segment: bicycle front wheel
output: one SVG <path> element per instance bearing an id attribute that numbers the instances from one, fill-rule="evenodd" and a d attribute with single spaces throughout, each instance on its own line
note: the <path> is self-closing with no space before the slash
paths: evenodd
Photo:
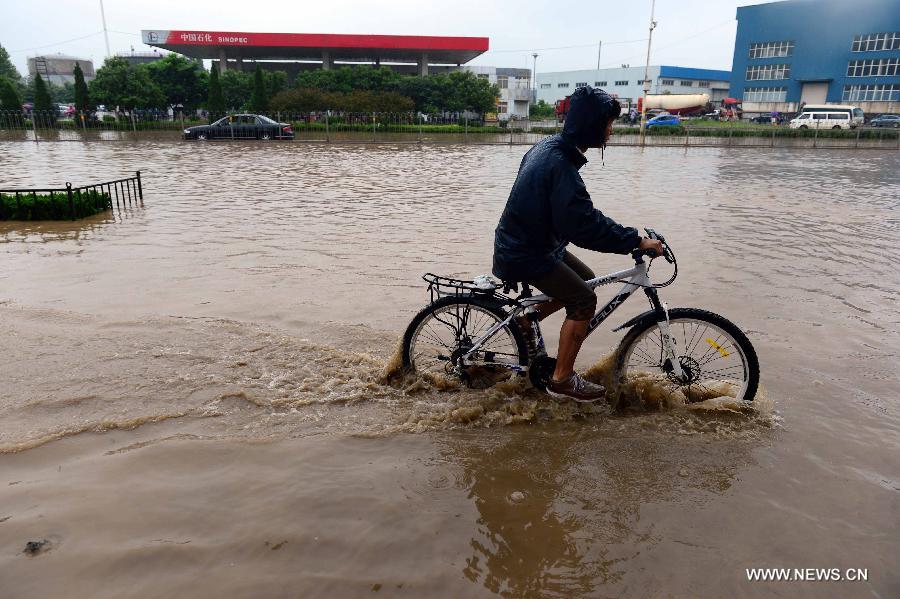
<path id="1" fill-rule="evenodd" d="M 476 297 L 460 296 L 443 297 L 421 310 L 411 322 L 404 336 L 403 345 L 403 363 L 405 368 L 420 374 L 438 374 L 461 378 L 470 383 L 476 379 L 489 380 L 500 374 L 524 370 L 528 362 L 527 346 L 519 327 L 512 323 L 500 328 L 482 343 L 478 350 L 471 355 L 465 365 L 461 365 L 461 357 L 485 336 L 492 327 L 506 319 L 507 313 L 500 307 Z"/>
<path id="2" fill-rule="evenodd" d="M 681 392 L 689 403 L 725 396 L 751 402 L 756 395 L 759 379 L 759 364 L 755 351 L 745 334 L 734 324 L 722 316 L 703 310 L 687 308 L 677 308 L 669 311 L 669 329 L 682 373 L 681 377 L 676 376 L 664 352 L 661 332 L 654 319 L 645 319 L 634 326 L 623 339 L 617 351 L 615 382 L 620 385 L 645 378 L 672 393 Z"/>

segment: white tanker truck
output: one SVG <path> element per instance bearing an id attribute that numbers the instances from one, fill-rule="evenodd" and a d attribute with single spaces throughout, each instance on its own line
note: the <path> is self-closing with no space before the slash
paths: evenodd
<path id="1" fill-rule="evenodd" d="M 708 105 L 710 97 L 709 94 L 648 94 L 646 97 L 647 102 L 646 107 L 648 110 L 653 109 L 661 109 L 671 114 L 679 115 L 692 113 L 701 111 Z M 641 112 L 643 108 L 643 98 L 638 98 L 637 111 Z"/>

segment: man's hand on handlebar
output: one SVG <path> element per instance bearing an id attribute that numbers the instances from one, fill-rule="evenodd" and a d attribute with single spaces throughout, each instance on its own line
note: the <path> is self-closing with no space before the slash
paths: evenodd
<path id="1" fill-rule="evenodd" d="M 645 237 L 640 238 L 639 250 L 646 250 L 651 249 L 656 252 L 656 256 L 663 256 L 664 252 L 663 245 L 661 241 L 657 239 L 652 239 Z"/>

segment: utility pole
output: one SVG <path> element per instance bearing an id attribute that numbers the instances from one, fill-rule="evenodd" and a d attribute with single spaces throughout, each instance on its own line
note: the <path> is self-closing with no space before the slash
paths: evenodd
<path id="1" fill-rule="evenodd" d="M 652 33 L 657 24 L 654 19 L 655 13 L 655 0 L 652 0 L 647 53 L 643 82 L 643 97 L 641 115 L 640 140 L 640 144 L 643 148 L 645 141 L 646 123 L 647 95 L 650 89 L 649 74 L 649 70 L 650 54 L 652 38 Z"/>
<path id="2" fill-rule="evenodd" d="M 602 47 L 602 40 L 598 41 L 598 51 L 597 66 L 597 70 L 601 69 L 600 68 L 600 58 Z"/>
<path id="3" fill-rule="evenodd" d="M 111 56 L 107 28 L 105 16 L 105 12 L 103 2 L 103 0 L 100 0 L 100 6 L 102 22 L 106 48 L 106 57 L 108 58 Z"/>
<path id="4" fill-rule="evenodd" d="M 533 86 L 532 102 L 536 104 L 537 102 L 537 97 L 536 68 L 536 61 L 539 53 L 532 53 L 533 59 L 532 84 Z"/>

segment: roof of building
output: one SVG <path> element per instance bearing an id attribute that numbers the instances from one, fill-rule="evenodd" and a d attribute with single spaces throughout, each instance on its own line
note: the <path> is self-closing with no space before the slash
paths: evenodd
<path id="1" fill-rule="evenodd" d="M 91 59 L 87 58 L 61 54 L 62 53 L 57 53 L 53 54 L 48 54 L 38 55 L 30 58 L 31 60 L 35 59 L 42 58 L 46 60 L 64 60 L 71 61 L 88 62 L 92 62 Z"/>
<path id="2" fill-rule="evenodd" d="M 141 30 L 144 43 L 180 53 L 190 57 L 211 59 L 219 58 L 220 49 L 225 48 L 229 55 L 249 59 L 322 60 L 325 51 L 333 61 L 356 61 L 417 62 L 425 52 L 430 63 L 462 64 L 471 60 L 488 50 L 490 40 L 485 37 L 448 37 L 424 36 L 326 34 L 233 32 L 164 30 Z"/>
<path id="3" fill-rule="evenodd" d="M 661 65 L 660 68 L 660 77 L 667 77 L 687 79 L 698 79 L 722 81 L 729 81 L 731 77 L 731 71 L 672 66 Z"/>

